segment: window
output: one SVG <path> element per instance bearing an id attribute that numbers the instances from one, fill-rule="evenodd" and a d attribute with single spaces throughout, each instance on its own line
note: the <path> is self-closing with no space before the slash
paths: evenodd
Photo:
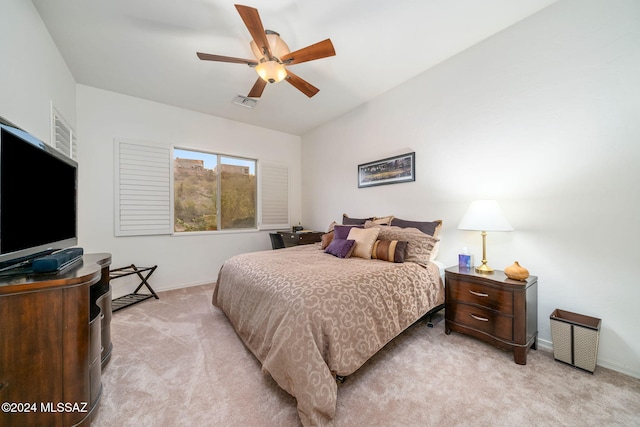
<path id="1" fill-rule="evenodd" d="M 115 236 L 166 235 L 191 231 L 219 230 L 274 229 L 289 229 L 289 166 L 282 164 L 274 164 L 257 160 L 182 149 L 171 149 L 170 145 L 156 142 L 123 140 L 115 138 Z"/>
<path id="2" fill-rule="evenodd" d="M 257 191 L 256 160 L 176 148 L 174 152 L 174 232 L 207 231 L 237 229 L 257 229 Z"/>

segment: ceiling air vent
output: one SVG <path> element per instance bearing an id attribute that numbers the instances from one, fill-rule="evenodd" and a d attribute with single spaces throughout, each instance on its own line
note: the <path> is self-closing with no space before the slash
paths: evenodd
<path id="1" fill-rule="evenodd" d="M 234 97 L 233 103 L 247 108 L 252 108 L 257 104 L 257 100 L 247 97 L 241 95 L 237 95 L 235 99 Z"/>

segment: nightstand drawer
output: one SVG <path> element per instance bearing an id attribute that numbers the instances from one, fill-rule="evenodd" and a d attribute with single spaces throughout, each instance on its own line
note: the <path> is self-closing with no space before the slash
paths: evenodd
<path id="1" fill-rule="evenodd" d="M 452 286 L 449 286 L 449 295 L 452 300 L 474 304 L 489 308 L 496 311 L 509 315 L 513 314 L 513 292 L 493 287 L 470 282 L 462 281 L 451 279 Z"/>
<path id="2" fill-rule="evenodd" d="M 450 319 L 454 322 L 460 325 L 476 329 L 506 341 L 511 341 L 513 338 L 513 320 L 512 318 L 481 307 L 465 304 L 455 303 L 450 305 Z"/>
<path id="3" fill-rule="evenodd" d="M 322 232 L 308 232 L 302 233 L 284 232 L 280 231 L 279 233 L 283 236 L 284 245 L 288 247 L 300 245 L 311 244 L 318 242 L 320 242 L 323 234 Z"/>

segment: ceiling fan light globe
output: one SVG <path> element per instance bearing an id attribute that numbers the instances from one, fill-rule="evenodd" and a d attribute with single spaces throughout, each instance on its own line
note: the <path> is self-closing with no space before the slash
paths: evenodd
<path id="1" fill-rule="evenodd" d="M 266 30 L 266 35 L 269 46 L 273 56 L 279 59 L 281 57 L 291 52 L 286 42 L 280 38 L 279 34 L 274 32 L 270 30 Z M 251 50 L 255 57 L 259 60 L 263 59 L 268 61 L 270 58 L 266 57 L 264 52 L 261 51 L 253 40 L 250 43 Z"/>
<path id="2" fill-rule="evenodd" d="M 274 83 L 279 82 L 286 78 L 287 74 L 286 70 L 283 64 L 281 64 L 276 61 L 266 61 L 262 62 L 255 67 L 256 71 L 261 78 L 266 81 L 270 83 Z"/>

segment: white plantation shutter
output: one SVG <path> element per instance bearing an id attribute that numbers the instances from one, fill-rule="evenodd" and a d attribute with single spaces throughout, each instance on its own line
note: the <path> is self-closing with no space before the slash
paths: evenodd
<path id="1" fill-rule="evenodd" d="M 290 224 L 289 217 L 289 171 L 287 166 L 265 163 L 261 163 L 260 176 L 261 212 L 261 216 L 260 229 L 288 229 Z"/>
<path id="2" fill-rule="evenodd" d="M 115 192 L 116 196 L 115 211 L 115 236 L 173 234 L 173 207 L 171 189 L 172 175 L 171 148 L 143 142 L 115 140 Z"/>

